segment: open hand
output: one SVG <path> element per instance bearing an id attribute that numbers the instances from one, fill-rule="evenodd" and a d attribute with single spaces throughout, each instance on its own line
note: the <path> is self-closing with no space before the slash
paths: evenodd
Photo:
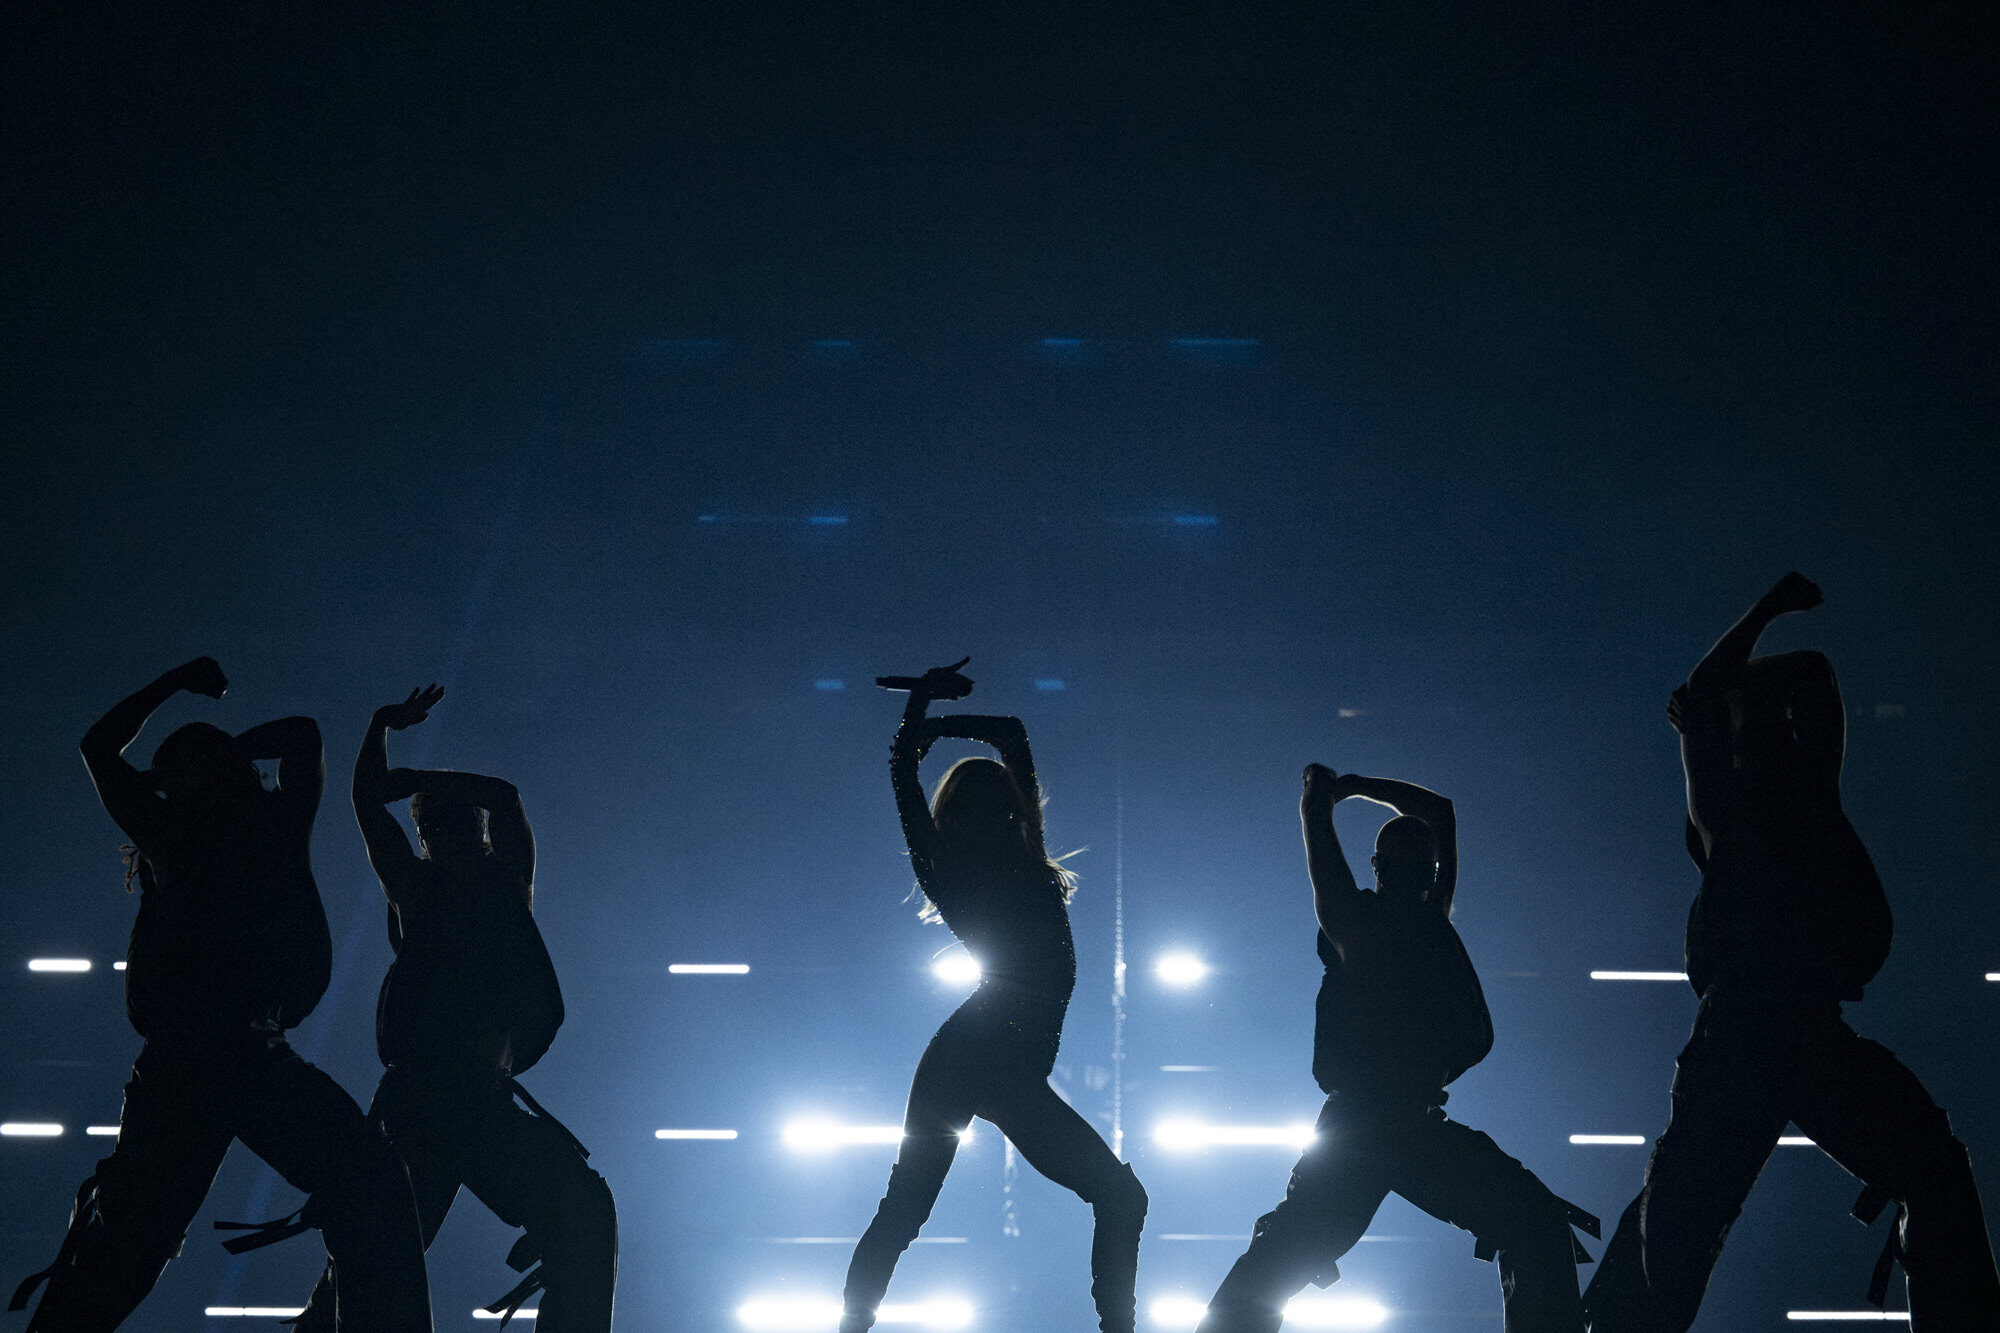
<path id="1" fill-rule="evenodd" d="M 216 660 L 208 656 L 202 656 L 188 662 L 176 669 L 179 687 L 189 692 L 219 699 L 225 693 L 228 683 L 227 679 Z"/>
<path id="2" fill-rule="evenodd" d="M 1780 614 L 1806 611 L 1823 604 L 1823 595 L 1818 585 L 1793 570 L 1783 576 L 1765 596 L 1767 603 Z"/>
<path id="3" fill-rule="evenodd" d="M 423 722 L 446 693 L 441 686 L 434 683 L 420 689 L 413 689 L 408 697 L 400 703 L 386 706 L 378 710 L 377 716 L 388 728 L 399 731 Z"/>

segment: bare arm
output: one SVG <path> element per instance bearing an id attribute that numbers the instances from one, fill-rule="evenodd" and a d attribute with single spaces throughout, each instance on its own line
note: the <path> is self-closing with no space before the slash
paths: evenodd
<path id="1" fill-rule="evenodd" d="M 313 819 L 324 787 L 325 773 L 322 737 L 317 723 L 310 717 L 287 717 L 260 724 L 241 733 L 234 740 L 239 751 L 249 760 L 278 760 L 276 796 L 293 815 L 308 823 Z"/>
<path id="2" fill-rule="evenodd" d="M 1728 688 L 1741 678 L 1764 631 L 1778 618 L 1788 613 L 1805 611 L 1819 605 L 1823 599 L 1819 587 L 1795 572 L 1788 572 L 1769 590 L 1715 643 L 1689 676 L 1688 687 L 1693 693 L 1709 693 Z"/>
<path id="3" fill-rule="evenodd" d="M 1408 815 L 1423 819 L 1432 829 L 1437 843 L 1437 892 L 1440 906 L 1449 909 L 1454 895 L 1458 863 L 1456 844 L 1455 808 L 1448 798 L 1416 784 L 1396 780 L 1349 774 L 1337 777 L 1336 798 L 1354 796 L 1386 806 L 1400 815 Z"/>
<path id="4" fill-rule="evenodd" d="M 444 770 L 395 770 L 396 778 L 406 780 L 413 791 L 433 795 L 485 810 L 488 815 L 488 832 L 495 854 L 526 883 L 532 883 L 535 855 L 534 840 L 517 787 L 503 779 L 474 773 Z"/>
<path id="5" fill-rule="evenodd" d="M 1321 929 L 1343 954 L 1361 926 L 1361 893 L 1335 831 L 1332 815 L 1338 799 L 1335 774 L 1323 765 L 1311 764 L 1306 767 L 1300 806 L 1301 820 L 1316 914 Z"/>
<path id="6" fill-rule="evenodd" d="M 127 836 L 142 845 L 159 834 L 165 815 L 163 800 L 145 776 L 123 757 L 123 752 L 135 740 L 152 714 L 169 698 L 183 690 L 220 698 L 228 684 L 215 659 L 202 657 L 172 669 L 117 703 L 87 731 L 79 747 L 104 807 Z"/>
<path id="7" fill-rule="evenodd" d="M 420 863 L 402 827 L 385 807 L 412 794 L 410 789 L 391 780 L 386 751 L 386 731 L 400 730 L 422 721 L 444 692 L 434 685 L 425 690 L 415 691 L 402 703 L 379 708 L 372 717 L 356 758 L 351 785 L 352 800 L 371 865 L 392 902 L 404 898 L 414 886 Z"/>

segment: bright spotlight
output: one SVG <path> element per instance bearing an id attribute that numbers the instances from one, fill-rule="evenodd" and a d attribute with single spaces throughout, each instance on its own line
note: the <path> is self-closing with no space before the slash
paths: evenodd
<path id="1" fill-rule="evenodd" d="M 68 973 L 88 973 L 91 969 L 92 965 L 89 959 L 59 958 L 35 958 L 28 961 L 28 969 L 33 972 Z"/>
<path id="2" fill-rule="evenodd" d="M 981 980 L 982 970 L 977 960 L 970 955 L 962 952 L 952 952 L 939 957 L 932 966 L 933 976 L 949 985 L 960 986 L 976 985 Z"/>
<path id="3" fill-rule="evenodd" d="M 1168 985 L 1179 987 L 1193 986 L 1203 980 L 1210 970 L 1203 960 L 1191 953 L 1181 951 L 1162 955 L 1155 964 L 1155 975 L 1162 982 Z"/>
<path id="4" fill-rule="evenodd" d="M 1156 1299 L 1149 1305 L 1149 1313 L 1152 1323 L 1163 1328 L 1192 1330 L 1197 1327 L 1206 1312 L 1206 1304 L 1199 1299 L 1188 1297 L 1165 1297 Z"/>
<path id="5" fill-rule="evenodd" d="M 757 1297 L 746 1301 L 735 1311 L 739 1322 L 748 1329 L 805 1333 L 824 1333 L 838 1325 L 843 1311 L 840 1300 L 828 1297 L 798 1296 L 790 1297 Z M 939 1297 L 919 1302 L 885 1303 L 877 1309 L 877 1325 L 905 1325 L 944 1331 L 970 1328 L 977 1313 L 970 1301 L 955 1297 Z"/>
<path id="6" fill-rule="evenodd" d="M 901 1125 L 848 1125 L 822 1118 L 804 1118 L 788 1122 L 783 1128 L 781 1136 L 785 1145 L 799 1151 L 824 1151 L 843 1146 L 878 1144 L 899 1144 L 904 1136 Z"/>
<path id="7" fill-rule="evenodd" d="M 1158 1145 L 1170 1151 L 1186 1152 L 1214 1146 L 1279 1146 L 1301 1151 L 1310 1146 L 1316 1137 L 1314 1126 L 1309 1123 L 1275 1126 L 1245 1126 L 1209 1125 L 1197 1120 L 1183 1118 L 1161 1121 L 1154 1129 L 1154 1139 Z"/>
<path id="8" fill-rule="evenodd" d="M 1388 1310 L 1378 1302 L 1364 1297 L 1305 1294 L 1294 1298 L 1285 1306 L 1284 1315 L 1287 1324 L 1303 1329 L 1370 1329 L 1381 1325 L 1388 1317 Z"/>

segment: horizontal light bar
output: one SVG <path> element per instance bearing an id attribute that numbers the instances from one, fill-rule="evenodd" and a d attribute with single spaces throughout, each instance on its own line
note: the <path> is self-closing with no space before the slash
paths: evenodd
<path id="1" fill-rule="evenodd" d="M 1154 1129 L 1154 1140 L 1158 1145 L 1171 1151 L 1192 1151 L 1211 1146 L 1279 1146 L 1301 1151 L 1313 1142 L 1315 1136 L 1314 1125 L 1307 1123 L 1278 1126 L 1246 1126 L 1210 1125 L 1191 1119 L 1174 1119 L 1160 1122 Z"/>
<path id="2" fill-rule="evenodd" d="M 732 1129 L 676 1129 L 662 1128 L 654 1131 L 654 1137 L 659 1140 L 736 1140 L 739 1136 L 739 1131 Z"/>
<path id="3" fill-rule="evenodd" d="M 106 1136 L 116 1137 L 120 1131 L 120 1125 L 92 1125 L 85 1128 L 87 1136 L 99 1137 Z"/>
<path id="4" fill-rule="evenodd" d="M 1908 1322 L 1910 1316 L 1907 1311 L 1787 1311 L 1787 1321 L 1802 1322 Z"/>
<path id="5" fill-rule="evenodd" d="M 1657 971 L 1637 971 L 1593 970 L 1589 975 L 1592 980 L 1601 981 L 1666 982 L 1687 982 L 1689 978 L 1685 972 Z"/>
<path id="6" fill-rule="evenodd" d="M 758 1297 L 746 1301 L 735 1310 L 739 1323 L 752 1330 L 797 1330 L 801 1333 L 823 1333 L 839 1324 L 843 1312 L 840 1300 L 829 1297 Z M 974 1321 L 976 1312 L 970 1301 L 948 1297 L 919 1302 L 885 1303 L 877 1308 L 877 1325 L 914 1325 L 937 1330 L 967 1329 Z"/>
<path id="7" fill-rule="evenodd" d="M 803 1151 L 820 1151 L 838 1147 L 860 1145 L 899 1145 L 905 1135 L 901 1125 L 851 1125 L 820 1118 L 804 1118 L 787 1122 L 780 1133 L 786 1146 Z M 969 1125 L 957 1135 L 961 1145 L 970 1145 L 975 1139 L 974 1127 Z"/>
<path id="8" fill-rule="evenodd" d="M 1988 982 L 2000 982 L 2000 972 L 1989 972 L 1984 974 L 1984 979 Z"/>
<path id="9" fill-rule="evenodd" d="M 30 1122 L 0 1122 L 0 1136 L 15 1137 L 56 1137 L 62 1135 L 64 1128 L 60 1123 Z"/>
<path id="10" fill-rule="evenodd" d="M 1781 1136 L 1777 1141 L 1777 1145 L 1783 1147 L 1817 1147 L 1815 1141 L 1808 1137 L 1802 1136 Z"/>
<path id="11" fill-rule="evenodd" d="M 743 975 L 751 971 L 748 964 L 699 963 L 676 963 L 669 965 L 668 972 L 674 975 Z"/>
<path id="12" fill-rule="evenodd" d="M 977 984 L 982 977 L 982 969 L 977 960 L 968 954 L 960 952 L 946 954 L 935 961 L 931 969 L 934 976 L 947 984 L 967 986 Z"/>
<path id="13" fill-rule="evenodd" d="M 59 958 L 35 958 L 28 961 L 28 969 L 32 972 L 61 973 L 87 973 L 93 968 L 89 959 Z"/>
<path id="14" fill-rule="evenodd" d="M 1648 1141 L 1645 1135 L 1595 1134 L 1570 1134 L 1567 1141 L 1572 1145 L 1591 1146 L 1642 1146 Z"/>
<path id="15" fill-rule="evenodd" d="M 482 1308 L 473 1310 L 472 1317 L 477 1320 L 498 1320 L 508 1317 Z M 535 1320 L 538 1316 L 538 1308 L 522 1308 L 514 1311 L 512 1317 L 516 1319 Z"/>
<path id="16" fill-rule="evenodd" d="M 1207 1065 L 1163 1065 L 1159 1067 L 1161 1072 L 1176 1073 L 1196 1073 L 1217 1072 L 1220 1067 Z"/>
<path id="17" fill-rule="evenodd" d="M 265 1307 L 211 1306 L 205 1308 L 204 1314 L 209 1317 L 277 1318 L 282 1319 L 297 1317 L 303 1313 L 303 1307 Z"/>
<path id="18" fill-rule="evenodd" d="M 1154 969 L 1156 978 L 1166 984 L 1178 987 L 1185 987 L 1197 984 L 1207 976 L 1210 970 L 1207 964 L 1199 957 L 1189 952 L 1179 951 L 1167 954 L 1158 959 Z"/>
<path id="19" fill-rule="evenodd" d="M 1307 1294 L 1293 1298 L 1284 1307 L 1283 1316 L 1286 1328 L 1311 1329 L 1368 1329 L 1378 1327 L 1387 1319 L 1389 1311 L 1378 1302 L 1366 1297 Z M 1190 1297 L 1163 1297 L 1151 1302 L 1147 1310 L 1152 1323 L 1162 1328 L 1193 1329 L 1200 1323 L 1207 1311 L 1206 1302 Z"/>
<path id="20" fill-rule="evenodd" d="M 123 972 L 127 970 L 127 962 L 122 960 L 113 963 L 113 971 Z"/>

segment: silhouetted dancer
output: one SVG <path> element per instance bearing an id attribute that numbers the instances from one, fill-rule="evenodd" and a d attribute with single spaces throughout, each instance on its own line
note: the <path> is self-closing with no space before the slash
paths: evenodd
<path id="1" fill-rule="evenodd" d="M 1228 1273 L 1210 1303 L 1199 1333 L 1276 1333 L 1287 1300 L 1308 1283 L 1324 1286 L 1338 1279 L 1337 1261 L 1356 1243 L 1389 1191 L 1473 1234 L 1478 1257 L 1499 1260 L 1506 1333 L 1579 1333 L 1584 1322 L 1574 1266 L 1589 1259 L 1569 1231 L 1573 1223 L 1596 1236 L 1597 1220 L 1559 1198 L 1486 1135 L 1445 1117 L 1446 1086 L 1489 1053 L 1494 1035 L 1478 977 L 1450 920 L 1457 873 L 1455 810 L 1451 801 L 1415 784 L 1334 772 L 1316 763 L 1305 770 L 1301 815 L 1325 973 L 1317 1001 L 1313 1073 L 1327 1095 L 1312 1142 L 1292 1173 L 1284 1201 L 1257 1221 L 1249 1247 Z M 1334 831 L 1333 808 L 1347 797 L 1360 797 L 1396 811 L 1375 840 L 1376 891 L 1360 891 Z"/>
<path id="2" fill-rule="evenodd" d="M 510 1318 L 528 1296 L 542 1289 L 536 1325 L 543 1333 L 603 1333 L 611 1327 L 617 1259 L 616 1219 L 611 1191 L 586 1162 L 587 1150 L 516 1081 L 548 1050 L 565 1016 L 559 984 L 532 913 L 535 847 L 519 792 L 505 780 L 468 773 L 388 768 L 385 732 L 420 724 L 444 694 L 434 685 L 375 712 L 356 761 L 351 794 L 370 858 L 389 900 L 388 927 L 396 955 L 382 986 L 377 1014 L 377 1051 L 386 1068 L 370 1110 L 407 1162 L 426 1249 L 435 1237 L 462 1183 L 508 1225 L 526 1228 L 507 1260 L 518 1273 L 541 1264 L 488 1310 Z M 327 1328 L 332 1264 L 301 1322 L 303 1330 Z M 418 856 L 386 805 L 408 798 L 424 852 Z"/>
<path id="3" fill-rule="evenodd" d="M 919 1061 L 910 1092 L 901 1147 L 883 1201 L 853 1255 L 846 1279 L 841 1333 L 871 1329 L 897 1260 L 927 1221 L 963 1134 L 976 1115 L 995 1124 L 1033 1167 L 1092 1204 L 1096 1222 L 1091 1254 L 1092 1293 L 1102 1333 L 1132 1333 L 1138 1246 L 1147 1206 L 1147 1193 L 1088 1122 L 1057 1095 L 1048 1082 L 1075 979 L 1075 957 L 1066 907 L 1073 879 L 1045 850 L 1040 797 L 1024 726 L 1017 718 L 966 715 L 925 717 L 931 699 L 962 699 L 973 687 L 959 663 L 912 678 L 883 678 L 877 683 L 911 693 L 891 754 L 892 783 L 916 878 L 925 898 L 924 919 L 941 919 L 981 966 L 980 984 L 938 1030 Z M 941 736 L 973 740 L 995 747 L 1002 761 L 970 757 L 951 767 L 928 804 L 919 781 L 919 762 Z"/>
<path id="4" fill-rule="evenodd" d="M 207 723 L 190 723 L 165 738 L 145 773 L 121 757 L 151 715 L 179 690 L 219 698 L 228 684 L 216 661 L 203 657 L 168 672 L 114 707 L 87 732 L 81 748 L 103 805 L 131 841 L 127 873 L 143 890 L 124 972 L 128 1016 L 145 1043 L 126 1086 L 117 1146 L 79 1190 L 68 1231 L 52 1267 L 22 1283 L 9 1308 L 21 1309 L 44 1276 L 49 1284 L 28 1326 L 30 1333 L 98 1333 L 115 1328 L 140 1304 L 180 1245 L 234 1137 L 311 1197 L 301 1212 L 230 1245 L 238 1251 L 318 1225 L 340 1270 L 340 1328 L 348 1333 L 420 1333 L 431 1328 L 425 1268 L 409 1186 L 392 1148 L 330 1077 L 294 1053 L 283 1034 L 310 1014 L 329 983 L 331 956 L 328 928 L 310 865 L 309 842 L 324 778 L 320 730 L 304 716 L 269 721 L 234 737 Z M 255 761 L 277 759 L 277 785 L 264 788 Z"/>
<path id="5" fill-rule="evenodd" d="M 1842 1019 L 1841 1002 L 1857 999 L 1888 956 L 1890 911 L 1871 859 L 1842 810 L 1839 786 L 1845 739 L 1845 709 L 1830 661 L 1817 651 L 1751 658 L 1761 633 L 1779 616 L 1820 605 L 1819 588 L 1790 572 L 1720 639 L 1671 698 L 1668 717 L 1679 732 L 1686 780 L 1688 849 L 1703 876 L 1686 931 L 1686 971 L 1701 1001 L 1690 1040 L 1679 1056 L 1669 1125 L 1655 1145 L 1640 1194 L 1625 1211 L 1586 1301 L 1597 1333 L 1677 1333 L 1691 1326 L 1728 1231 L 1788 1119 L 1866 1186 L 1854 1214 L 1869 1222 L 1892 1200 L 1898 1215 L 1869 1294 L 1880 1307 L 1897 1256 L 1907 1271 L 1913 1333 L 2000 1330 L 2000 1284 L 1966 1150 L 1918 1080 L 1884 1047 L 1859 1037 Z"/>

